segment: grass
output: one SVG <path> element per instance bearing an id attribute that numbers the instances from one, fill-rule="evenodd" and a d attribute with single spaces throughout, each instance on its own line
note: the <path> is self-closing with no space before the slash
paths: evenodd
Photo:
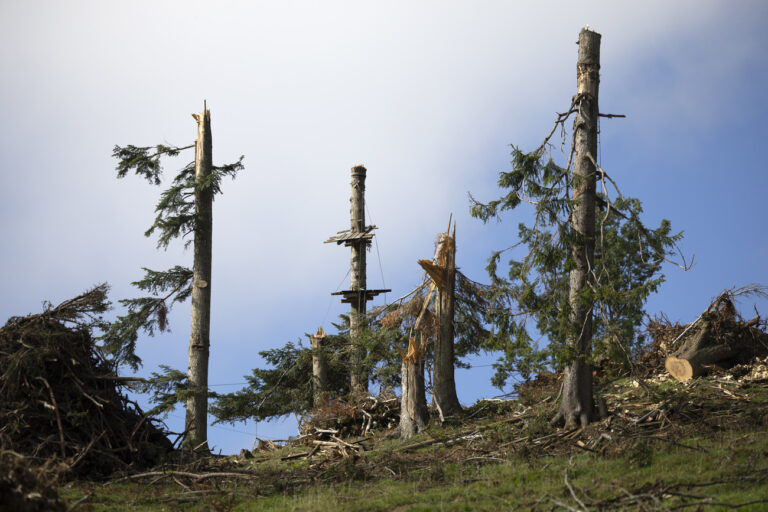
<path id="1" fill-rule="evenodd" d="M 449 445 L 439 443 L 416 450 L 403 450 L 404 444 L 396 440 L 377 439 L 363 455 L 346 457 L 334 454 L 281 462 L 282 450 L 244 461 L 234 457 L 218 459 L 194 472 L 232 471 L 249 472 L 249 479 L 213 478 L 199 481 L 181 476 L 173 478 L 168 475 L 104 484 L 84 482 L 69 484 L 60 492 L 71 505 L 85 496 L 90 496 L 73 510 L 108 511 L 138 510 L 231 511 L 275 510 L 279 511 L 506 510 L 768 510 L 768 384 L 744 385 L 701 379 L 688 386 L 665 381 L 635 387 L 629 379 L 610 384 L 603 392 L 613 416 L 575 432 L 555 431 L 545 423 L 554 408 L 554 398 L 545 399 L 530 407 L 516 402 L 487 408 L 469 420 L 448 427 L 434 426 L 409 444 L 433 438 L 447 440 L 472 432 L 475 438 Z M 656 414 L 637 426 L 632 422 L 660 404 L 665 404 Z"/>
<path id="2" fill-rule="evenodd" d="M 634 445 L 623 454 L 608 458 L 589 453 L 574 454 L 568 457 L 547 457 L 526 461 L 512 459 L 495 465 L 449 464 L 412 475 L 407 479 L 380 480 L 369 483 L 326 486 L 287 496 L 278 496 L 259 502 L 243 503 L 236 510 L 261 510 L 268 508 L 278 511 L 325 510 L 440 510 L 455 511 L 474 510 L 525 509 L 580 508 L 578 500 L 587 508 L 632 507 L 645 501 L 664 500 L 669 508 L 681 502 L 679 494 L 695 495 L 698 503 L 719 502 L 729 505 L 712 509 L 730 510 L 733 505 L 756 500 L 768 500 L 768 488 L 764 485 L 768 465 L 765 461 L 768 452 L 767 431 L 745 434 L 733 433 L 717 440 L 708 439 L 692 444 L 703 451 L 640 444 Z M 754 504 L 753 510 L 766 510 L 768 503 Z M 739 443 L 739 450 L 728 449 L 734 443 Z M 697 492 L 702 487 L 708 488 L 706 493 Z"/>

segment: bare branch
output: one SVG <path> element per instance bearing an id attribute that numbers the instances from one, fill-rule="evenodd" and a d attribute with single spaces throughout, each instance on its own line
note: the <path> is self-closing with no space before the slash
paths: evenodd
<path id="1" fill-rule="evenodd" d="M 557 129 L 558 126 L 564 126 L 565 121 L 570 117 L 570 115 L 576 112 L 575 106 L 580 102 L 582 95 L 577 94 L 572 97 L 572 102 L 569 108 L 566 112 L 557 114 L 557 118 L 550 133 L 547 135 L 542 143 L 533 153 L 538 153 L 547 145 Z"/>

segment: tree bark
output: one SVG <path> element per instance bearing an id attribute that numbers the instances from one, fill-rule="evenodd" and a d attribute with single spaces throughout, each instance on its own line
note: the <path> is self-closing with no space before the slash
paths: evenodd
<path id="1" fill-rule="evenodd" d="M 410 438 L 417 433 L 423 431 L 428 419 L 428 413 L 426 403 L 423 355 L 416 344 L 415 339 L 411 339 L 408 350 L 408 354 L 403 357 L 401 373 L 401 407 L 399 429 L 400 438 L 405 440 Z"/>
<path id="2" fill-rule="evenodd" d="M 207 451 L 211 448 L 207 444 L 208 370 L 210 339 L 211 270 L 212 262 L 212 214 L 213 188 L 200 186 L 212 174 L 212 140 L 209 110 L 204 106 L 204 110 L 199 116 L 195 116 L 198 124 L 198 130 L 195 151 L 195 200 L 193 286 L 191 297 L 191 326 L 189 352 L 188 379 L 190 388 L 196 392 L 186 403 L 186 422 L 187 434 L 184 444 L 185 449 Z"/>
<path id="3" fill-rule="evenodd" d="M 366 287 L 366 255 L 367 245 L 364 240 L 356 240 L 351 245 L 350 290 L 361 291 L 351 303 L 350 322 L 351 355 L 350 360 L 350 382 L 352 393 L 358 395 L 367 392 L 368 376 L 362 365 L 365 355 L 365 351 L 361 343 L 361 336 L 365 327 L 365 317 L 367 302 L 365 293 Z M 361 232 L 365 230 L 365 206 L 364 202 L 366 169 L 363 165 L 352 168 L 350 210 L 351 230 L 355 232 Z"/>
<path id="4" fill-rule="evenodd" d="M 313 369 L 312 383 L 313 385 L 313 405 L 316 407 L 322 404 L 323 400 L 323 395 L 327 390 L 327 359 L 324 350 L 323 342 L 327 338 L 322 328 L 319 328 L 316 335 L 311 336 Z"/>
<path id="5" fill-rule="evenodd" d="M 561 406 L 552 423 L 565 423 L 569 428 L 578 424 L 585 426 L 594 418 L 592 379 L 592 369 L 589 363 L 592 341 L 592 315 L 593 303 L 588 286 L 594 261 L 595 225 L 595 167 L 593 163 L 597 150 L 598 101 L 601 35 L 584 28 L 579 35 L 579 46 L 577 68 L 577 114 L 574 121 L 574 146 L 573 205 L 571 225 L 571 255 L 574 266 L 570 272 L 569 302 L 570 306 L 570 331 L 565 340 L 573 358 L 565 372 Z"/>
<path id="6" fill-rule="evenodd" d="M 438 287 L 436 299 L 436 314 L 439 325 L 438 336 L 435 345 L 434 354 L 433 399 L 438 405 L 444 416 L 454 415 L 460 413 L 462 409 L 457 396 L 454 374 L 454 344 L 455 330 L 454 325 L 456 269 L 455 264 L 455 227 L 453 237 L 447 232 L 439 236 L 435 259 L 435 263 L 443 268 L 443 285 Z"/>

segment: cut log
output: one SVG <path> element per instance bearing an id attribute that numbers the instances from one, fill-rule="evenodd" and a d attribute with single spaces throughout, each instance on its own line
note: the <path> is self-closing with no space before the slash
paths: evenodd
<path id="1" fill-rule="evenodd" d="M 710 365 L 720 365 L 728 368 L 744 356 L 750 357 L 754 351 L 749 337 L 736 332 L 723 332 L 715 333 L 709 320 L 702 318 L 701 324 L 691 332 L 677 351 L 666 358 L 665 365 L 668 372 L 679 381 L 684 382 L 707 373 Z"/>
<path id="2" fill-rule="evenodd" d="M 681 382 L 685 382 L 704 373 L 703 368 L 701 365 L 694 366 L 691 362 L 685 359 L 674 357 L 676 356 L 668 356 L 665 362 L 665 366 L 668 372 L 676 379 Z"/>

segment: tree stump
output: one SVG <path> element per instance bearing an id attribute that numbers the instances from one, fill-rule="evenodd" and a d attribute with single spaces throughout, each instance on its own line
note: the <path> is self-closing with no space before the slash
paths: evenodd
<path id="1" fill-rule="evenodd" d="M 421 344 L 417 343 L 415 337 L 410 337 L 409 341 L 408 352 L 402 355 L 401 393 L 401 405 L 399 431 L 400 439 L 407 440 L 423 430 L 428 421 L 428 414 L 425 391 L 424 368 L 424 352 L 426 344 L 422 340 Z"/>

